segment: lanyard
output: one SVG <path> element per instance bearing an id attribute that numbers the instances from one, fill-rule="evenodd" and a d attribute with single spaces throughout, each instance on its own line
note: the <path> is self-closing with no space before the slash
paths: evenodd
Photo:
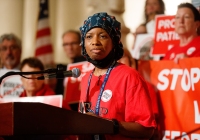
<path id="1" fill-rule="evenodd" d="M 106 73 L 106 75 L 101 87 L 99 95 L 97 101 L 95 109 L 95 114 L 98 115 L 99 115 L 100 103 L 101 97 L 103 93 L 106 83 L 108 80 L 110 73 L 114 66 L 115 64 L 115 60 L 108 69 Z M 90 75 L 88 81 L 88 86 L 87 90 L 86 94 L 87 92 L 87 98 L 86 96 L 87 102 L 89 100 L 88 96 L 89 98 L 89 90 L 92 77 L 94 70 L 93 70 Z"/>

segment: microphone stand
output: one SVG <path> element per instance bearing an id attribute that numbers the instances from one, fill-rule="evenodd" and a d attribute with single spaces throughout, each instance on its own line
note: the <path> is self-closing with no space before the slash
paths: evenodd
<path id="1" fill-rule="evenodd" d="M 28 78 L 22 75 L 38 74 L 43 74 L 48 73 L 49 74 L 54 73 L 58 73 L 66 70 L 66 66 L 62 65 L 57 65 L 57 68 L 55 69 L 49 69 L 41 71 L 27 72 L 19 72 L 11 71 L 6 73 L 2 76 L 0 78 L 0 85 L 2 81 L 2 80 L 7 77 L 13 75 L 19 75 L 25 78 Z"/>

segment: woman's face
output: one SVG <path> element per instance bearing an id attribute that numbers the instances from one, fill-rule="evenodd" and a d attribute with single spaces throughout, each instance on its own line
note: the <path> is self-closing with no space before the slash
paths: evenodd
<path id="1" fill-rule="evenodd" d="M 186 36 L 193 34 L 195 34 L 196 30 L 199 25 L 199 21 L 194 22 L 196 21 L 194 21 L 194 17 L 193 13 L 191 9 L 187 8 L 183 7 L 185 8 L 179 8 L 177 11 L 175 18 L 175 32 L 180 35 L 188 35 Z"/>
<path id="2" fill-rule="evenodd" d="M 96 60 L 101 60 L 103 59 L 109 54 L 113 47 L 112 41 L 109 35 L 104 29 L 100 28 L 94 28 L 87 32 L 87 33 L 85 37 L 85 48 L 87 53 L 91 59 Z"/>
<path id="3" fill-rule="evenodd" d="M 146 14 L 148 15 L 157 14 L 161 9 L 160 5 L 158 0 L 147 0 L 146 5 Z"/>
<path id="4" fill-rule="evenodd" d="M 44 80 L 38 80 L 34 78 L 36 78 L 43 75 L 39 74 L 34 74 L 32 75 L 25 75 L 26 77 L 31 78 L 33 79 L 27 79 L 22 77 L 21 79 L 24 89 L 29 92 L 35 93 L 41 89 L 42 89 L 43 83 L 44 85 Z M 25 64 L 21 70 L 23 72 L 27 72 L 42 71 L 38 68 L 33 68 L 26 64 Z M 33 94 L 32 96 L 34 96 Z"/>

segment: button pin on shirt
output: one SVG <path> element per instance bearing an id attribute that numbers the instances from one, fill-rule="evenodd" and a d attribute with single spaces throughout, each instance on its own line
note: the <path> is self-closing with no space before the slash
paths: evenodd
<path id="1" fill-rule="evenodd" d="M 196 49 L 195 47 L 190 47 L 187 51 L 187 55 L 191 55 Z"/>

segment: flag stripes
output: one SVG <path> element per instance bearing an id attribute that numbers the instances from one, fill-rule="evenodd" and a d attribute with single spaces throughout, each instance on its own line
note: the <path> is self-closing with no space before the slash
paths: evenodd
<path id="1" fill-rule="evenodd" d="M 51 36 L 51 31 L 49 25 L 49 17 L 48 0 L 40 0 L 40 9 L 38 19 L 38 23 L 36 37 L 36 45 L 35 56 L 39 58 L 43 63 L 44 64 L 54 63 L 53 62 L 53 48 L 51 43 L 51 39 L 50 34 Z"/>

